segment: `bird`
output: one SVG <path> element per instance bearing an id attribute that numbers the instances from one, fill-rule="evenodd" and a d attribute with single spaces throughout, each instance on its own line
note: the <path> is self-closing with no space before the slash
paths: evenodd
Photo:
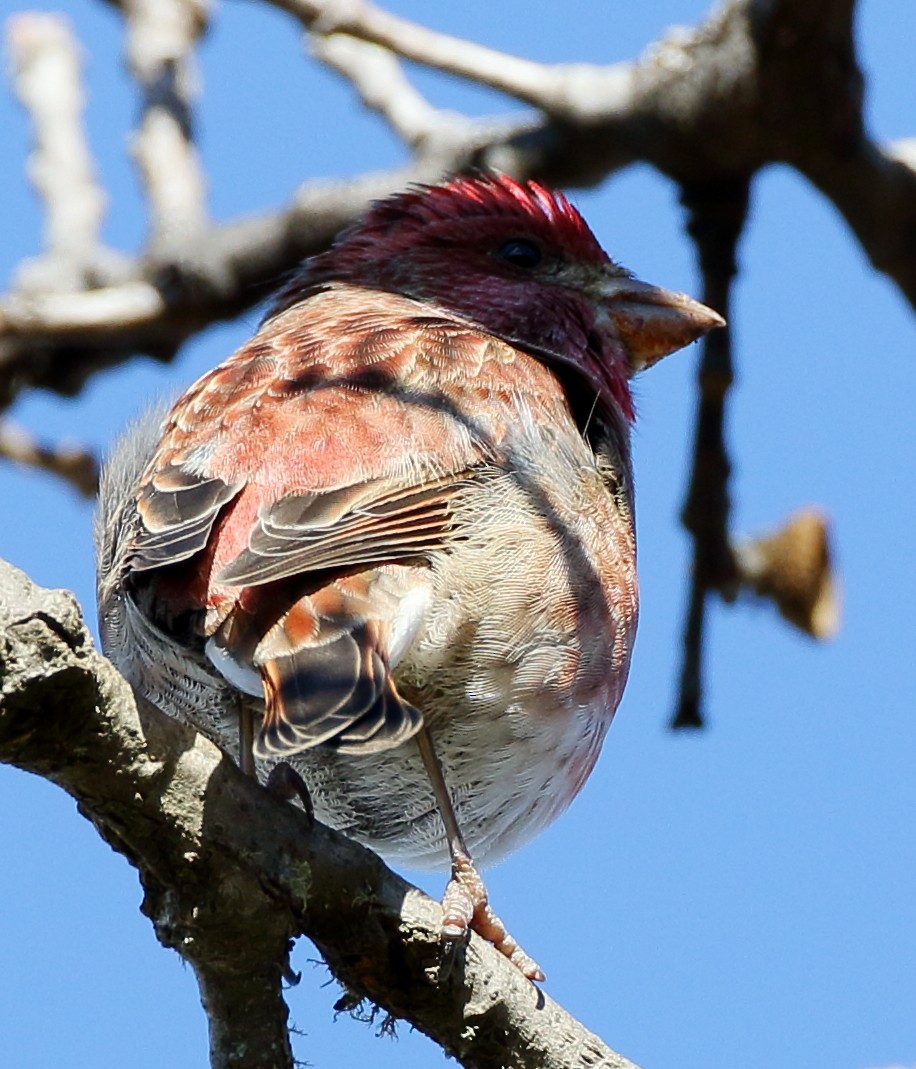
<path id="1" fill-rule="evenodd" d="M 166 409 L 155 409 L 124 435 L 104 469 L 97 523 L 98 595 L 103 649 L 144 699 L 206 734 L 256 776 L 282 764 L 303 779 L 317 817 L 389 858 L 420 867 L 449 867 L 440 937 L 447 952 L 478 931 L 534 981 L 544 973 L 510 934 L 490 905 L 480 867 L 522 844 L 565 810 L 591 773 L 626 684 L 638 615 L 631 430 L 635 415 L 630 379 L 725 321 L 693 298 L 642 282 L 610 258 L 565 194 L 497 173 L 473 173 L 406 189 L 374 203 L 324 251 L 305 261 L 279 289 L 255 335 Z"/>

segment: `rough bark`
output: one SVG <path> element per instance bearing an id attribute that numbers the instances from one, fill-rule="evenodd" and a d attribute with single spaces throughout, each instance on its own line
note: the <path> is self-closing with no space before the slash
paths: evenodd
<path id="1" fill-rule="evenodd" d="M 145 892 L 143 907 L 162 943 L 173 948 L 194 967 L 209 1022 L 214 1069 L 281 1069 L 292 1064 L 282 986 L 291 940 L 308 935 L 354 1000 L 369 999 L 393 1017 L 406 1019 L 470 1069 L 595 1069 L 634 1069 L 633 1064 L 613 1052 L 475 935 L 446 982 L 436 982 L 441 907 L 389 870 L 377 856 L 320 824 L 310 825 L 302 812 L 247 778 L 207 740 L 150 708 L 138 709 L 127 683 L 94 648 L 72 594 L 35 587 L 23 573 L 0 560 L 0 760 L 49 779 L 73 796 L 104 839 L 137 869 Z"/>

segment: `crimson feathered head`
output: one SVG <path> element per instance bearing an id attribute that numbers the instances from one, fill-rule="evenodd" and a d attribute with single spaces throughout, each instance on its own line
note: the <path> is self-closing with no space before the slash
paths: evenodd
<path id="1" fill-rule="evenodd" d="M 691 298 L 642 283 L 607 255 L 578 211 L 564 196 L 533 181 L 521 183 L 505 175 L 458 176 L 440 185 L 416 187 L 373 204 L 362 218 L 341 233 L 328 251 L 309 260 L 277 297 L 269 315 L 276 315 L 316 289 L 340 283 L 399 293 L 424 302 L 423 315 L 439 310 L 460 316 L 567 373 L 578 373 L 599 396 L 613 397 L 627 418 L 633 415 L 629 376 L 722 323 L 720 317 Z"/>

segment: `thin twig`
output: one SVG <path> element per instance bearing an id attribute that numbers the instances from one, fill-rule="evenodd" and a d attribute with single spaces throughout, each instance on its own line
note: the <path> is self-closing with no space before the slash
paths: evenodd
<path id="1" fill-rule="evenodd" d="M 736 567 L 728 536 L 730 503 L 728 484 L 731 468 L 725 441 L 726 399 L 733 380 L 730 327 L 726 327 L 705 337 L 698 377 L 699 398 L 692 471 L 681 520 L 693 539 L 689 602 L 685 621 L 680 692 L 672 728 L 702 727 L 702 645 L 708 591 L 730 592 L 737 584 Z M 729 319 L 731 284 L 737 271 L 736 250 L 746 218 L 750 182 L 746 175 L 682 189 L 682 202 L 688 210 L 687 228 L 697 248 L 703 280 L 703 301 Z"/>
<path id="2" fill-rule="evenodd" d="M 107 198 L 96 179 L 96 169 L 89 147 L 83 120 L 85 96 L 82 84 L 82 53 L 66 18 L 56 14 L 24 13 L 12 17 L 6 25 L 6 43 L 14 92 L 30 118 L 34 141 L 27 172 L 44 206 L 44 249 L 41 255 L 23 263 L 17 272 L 16 287 L 29 291 L 74 291 L 96 282 L 99 269 L 114 265 L 112 255 L 101 249 L 99 233 Z"/>
<path id="3" fill-rule="evenodd" d="M 142 91 L 141 119 L 133 141 L 133 152 L 150 206 L 150 246 L 161 255 L 171 255 L 189 243 L 206 222 L 206 180 L 193 140 L 192 105 L 198 77 L 192 49 L 207 27 L 208 0 L 121 0 L 120 6 L 126 19 L 128 64 L 132 75 Z"/>
<path id="4" fill-rule="evenodd" d="M 415 149 L 437 134 L 445 134 L 452 142 L 465 138 L 464 125 L 467 120 L 458 113 L 435 108 L 408 80 L 398 59 L 388 49 L 337 33 L 328 36 L 314 35 L 310 50 L 315 57 L 350 81 L 366 106 L 382 117 L 405 144 Z"/>
<path id="5" fill-rule="evenodd" d="M 99 466 L 97 458 L 89 451 L 81 447 L 62 444 L 42 445 L 25 429 L 4 419 L 0 424 L 0 456 L 19 465 L 49 472 L 62 478 L 84 497 L 93 498 L 98 490 Z"/>
<path id="6" fill-rule="evenodd" d="M 485 85 L 554 115 L 564 115 L 571 102 L 579 118 L 586 101 L 597 96 L 604 102 L 610 86 L 627 93 L 633 64 L 622 64 L 611 67 L 586 64 L 542 64 L 429 29 L 419 24 L 392 14 L 364 0 L 270 0 L 274 5 L 287 11 L 313 32 L 324 35 L 343 34 L 379 46 L 405 59 Z"/>

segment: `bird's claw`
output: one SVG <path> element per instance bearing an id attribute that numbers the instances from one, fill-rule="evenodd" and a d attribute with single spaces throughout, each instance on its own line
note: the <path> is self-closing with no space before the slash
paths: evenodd
<path id="1" fill-rule="evenodd" d="M 285 761 L 276 765 L 270 770 L 266 782 L 267 790 L 281 801 L 299 800 L 310 825 L 315 823 L 314 808 L 309 790 L 301 775 L 290 765 Z"/>
<path id="2" fill-rule="evenodd" d="M 545 977 L 538 964 L 524 951 L 489 905 L 486 888 L 470 857 L 457 851 L 453 855 L 452 875 L 442 900 L 443 916 L 440 937 L 443 947 L 443 958 L 440 967 L 440 980 L 446 978 L 453 965 L 458 947 L 466 943 L 470 930 L 475 932 L 489 942 L 512 962 L 528 980 L 543 981 Z"/>

